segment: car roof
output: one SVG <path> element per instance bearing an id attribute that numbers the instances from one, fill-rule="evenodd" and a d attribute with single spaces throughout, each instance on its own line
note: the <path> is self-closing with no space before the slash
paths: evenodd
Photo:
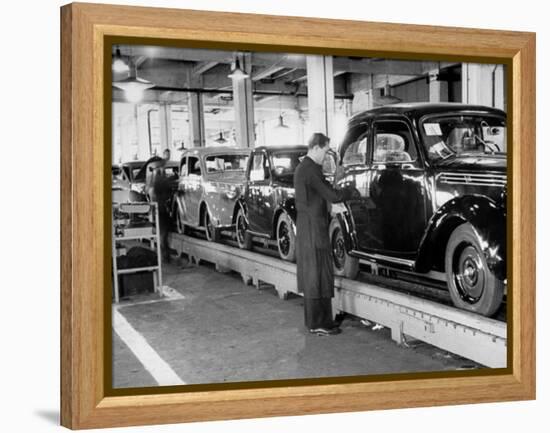
<path id="1" fill-rule="evenodd" d="M 307 146 L 303 145 L 276 145 L 274 146 L 260 146 L 255 148 L 254 150 L 276 151 L 280 151 L 291 150 L 289 151 L 298 150 L 303 150 L 307 151 Z"/>
<path id="2" fill-rule="evenodd" d="M 505 112 L 496 108 L 480 105 L 457 103 L 432 103 L 422 102 L 420 103 L 400 103 L 388 105 L 368 110 L 355 114 L 349 121 L 349 123 L 356 123 L 369 118 L 385 114 L 400 114 L 412 117 L 418 118 L 428 114 L 438 114 L 448 112 L 462 111 L 479 112 L 490 114 L 494 114 L 502 116 L 506 116 Z"/>
<path id="3" fill-rule="evenodd" d="M 250 148 L 242 148 L 227 146 L 214 146 L 210 147 L 199 147 L 195 148 L 185 149 L 181 157 L 188 155 L 207 155 L 224 153 L 227 154 L 249 154 L 251 150 Z"/>
<path id="4" fill-rule="evenodd" d="M 147 161 L 129 161 L 121 164 L 120 165 L 124 167 L 141 167 Z"/>

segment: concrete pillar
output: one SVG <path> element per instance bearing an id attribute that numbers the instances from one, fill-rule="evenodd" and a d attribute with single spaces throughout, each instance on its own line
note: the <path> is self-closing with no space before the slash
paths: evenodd
<path id="1" fill-rule="evenodd" d="M 249 76 L 245 78 L 241 77 L 232 78 L 235 119 L 237 143 L 239 147 L 255 147 L 254 112 L 252 86 L 251 74 L 252 70 L 251 53 L 239 53 L 237 55 L 239 68 Z"/>
<path id="2" fill-rule="evenodd" d="M 428 75 L 429 79 L 429 102 L 448 102 L 448 97 L 449 93 L 448 88 L 448 81 L 439 81 L 438 76 L 439 70 L 430 71 Z"/>
<path id="3" fill-rule="evenodd" d="M 330 137 L 333 131 L 334 103 L 334 86 L 333 59 L 331 56 L 311 55 L 307 55 L 307 62 L 308 105 L 309 115 L 309 120 L 312 132 L 321 132 Z"/>
<path id="4" fill-rule="evenodd" d="M 149 139 L 148 118 L 148 111 L 150 107 L 147 105 L 140 105 L 136 104 L 134 107 L 134 112 L 135 126 L 137 130 L 138 154 L 138 159 L 143 160 L 148 159 L 151 155 Z"/>
<path id="5" fill-rule="evenodd" d="M 205 147 L 205 132 L 204 109 L 202 97 L 201 93 L 197 92 L 192 93 L 189 93 L 188 102 L 189 135 L 192 142 L 189 144 L 185 144 L 186 147 Z"/>
<path id="6" fill-rule="evenodd" d="M 158 117 L 160 125 L 160 132 L 161 150 L 170 149 L 172 152 L 172 137 L 171 114 L 171 105 L 163 102 L 159 104 L 159 115 Z"/>
<path id="7" fill-rule="evenodd" d="M 503 65 L 476 64 L 462 63 L 462 97 L 464 103 L 485 105 L 486 106 L 492 106 L 503 109 L 505 108 L 505 94 L 506 86 Z"/>

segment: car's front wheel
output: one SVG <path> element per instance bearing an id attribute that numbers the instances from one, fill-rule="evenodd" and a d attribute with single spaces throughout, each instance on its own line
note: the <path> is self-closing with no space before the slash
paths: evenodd
<path id="1" fill-rule="evenodd" d="M 176 217 L 176 229 L 177 233 L 181 234 L 185 234 L 186 228 L 185 224 L 184 224 L 182 216 L 180 211 L 177 207 L 175 211 Z"/>
<path id="2" fill-rule="evenodd" d="M 346 249 L 343 230 L 337 218 L 333 218 L 329 226 L 329 230 L 331 245 L 333 255 L 334 273 L 336 275 L 352 279 L 356 278 L 359 271 L 359 260 L 356 258 L 349 255 Z"/>
<path id="3" fill-rule="evenodd" d="M 213 224 L 209 213 L 207 209 L 206 208 L 203 214 L 203 227 L 204 225 L 207 240 L 213 242 L 218 242 L 219 240 L 219 231 Z"/>
<path id="4" fill-rule="evenodd" d="M 243 209 L 239 208 L 236 219 L 235 224 L 235 229 L 236 237 L 239 248 L 249 250 L 252 248 L 252 237 L 247 231 L 248 226 L 245 214 Z"/>
<path id="5" fill-rule="evenodd" d="M 489 268 L 479 242 L 478 237 L 472 225 L 467 222 L 457 227 L 452 233 L 446 246 L 445 265 L 447 283 L 452 301 L 456 307 L 486 316 L 492 316 L 499 308 L 503 300 L 504 286 L 503 282 L 494 275 Z"/>
<path id="6" fill-rule="evenodd" d="M 289 216 L 285 211 L 278 218 L 276 230 L 276 237 L 279 255 L 283 260 L 294 262 L 296 257 L 296 239 L 294 227 L 294 224 Z"/>

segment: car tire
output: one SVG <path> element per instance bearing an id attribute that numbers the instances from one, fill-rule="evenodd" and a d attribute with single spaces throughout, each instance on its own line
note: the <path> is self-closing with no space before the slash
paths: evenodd
<path id="1" fill-rule="evenodd" d="M 217 228 L 213 226 L 211 218 L 207 208 L 205 209 L 203 213 L 203 226 L 205 230 L 206 237 L 209 242 L 218 242 L 220 233 L 218 229 Z"/>
<path id="2" fill-rule="evenodd" d="M 184 224 L 180 210 L 176 207 L 175 214 L 175 224 L 176 232 L 180 234 L 184 235 L 186 231 L 186 225 Z"/>
<path id="3" fill-rule="evenodd" d="M 296 244 L 295 225 L 287 213 L 283 211 L 277 220 L 276 233 L 276 238 L 278 250 L 280 258 L 286 261 L 294 262 L 296 258 Z"/>
<path id="4" fill-rule="evenodd" d="M 495 276 L 488 267 L 487 263 L 474 228 L 470 223 L 464 223 L 457 227 L 452 233 L 447 244 L 445 258 L 445 268 L 448 288 L 454 305 L 458 308 L 486 316 L 492 316 L 498 309 L 502 303 L 504 290 L 504 283 Z"/>
<path id="5" fill-rule="evenodd" d="M 344 233 L 339 221 L 337 218 L 333 218 L 329 227 L 329 231 L 333 260 L 334 275 L 340 276 L 352 279 L 356 278 L 359 271 L 359 260 L 356 258 L 349 255 L 345 246 Z"/>
<path id="6" fill-rule="evenodd" d="M 239 208 L 236 218 L 235 223 L 235 232 L 237 241 L 239 248 L 249 250 L 252 248 L 252 236 L 247 231 L 248 226 L 247 221 L 245 215 L 245 211 L 241 208 Z"/>

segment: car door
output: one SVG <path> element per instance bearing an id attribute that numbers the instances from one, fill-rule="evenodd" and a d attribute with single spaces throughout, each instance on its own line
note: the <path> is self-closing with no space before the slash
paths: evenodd
<path id="1" fill-rule="evenodd" d="M 427 222 L 425 173 L 416 142 L 409 123 L 406 118 L 387 117 L 373 121 L 368 156 L 370 160 L 371 171 L 368 183 L 371 206 L 368 213 L 364 230 L 366 234 L 361 244 L 361 249 L 377 251 L 384 254 L 403 257 L 414 255 L 417 250 Z"/>
<path id="2" fill-rule="evenodd" d="M 351 128 L 345 138 L 341 148 L 341 165 L 338 169 L 336 176 L 338 186 L 342 187 L 347 185 L 353 187 L 356 193 L 353 198 L 346 202 L 354 225 L 356 238 L 360 249 L 367 243 L 365 238 L 371 234 L 367 226 L 369 218 L 368 214 L 372 207 L 372 201 L 370 197 L 369 183 L 371 166 L 368 163 L 367 153 L 368 149 L 368 142 L 370 134 L 370 125 L 368 121 L 365 121 Z"/>
<path id="3" fill-rule="evenodd" d="M 257 151 L 252 154 L 249 174 L 248 185 L 246 193 L 246 202 L 248 210 L 249 230 L 258 234 L 268 235 L 271 231 L 271 218 L 273 214 L 270 203 L 272 193 L 271 178 L 269 163 L 266 152 L 262 151 Z"/>
<path id="4" fill-rule="evenodd" d="M 197 226 L 200 224 L 200 216 L 199 207 L 202 194 L 202 170 L 199 156 L 195 155 L 188 155 L 187 165 L 188 175 L 185 184 L 185 201 L 189 224 Z"/>
<path id="5" fill-rule="evenodd" d="M 187 179 L 188 175 L 187 164 L 187 155 L 184 155 L 181 160 L 180 164 L 178 184 L 176 193 L 176 197 L 178 209 L 179 212 L 181 212 L 182 221 L 189 222 L 189 219 L 185 194 Z"/>

